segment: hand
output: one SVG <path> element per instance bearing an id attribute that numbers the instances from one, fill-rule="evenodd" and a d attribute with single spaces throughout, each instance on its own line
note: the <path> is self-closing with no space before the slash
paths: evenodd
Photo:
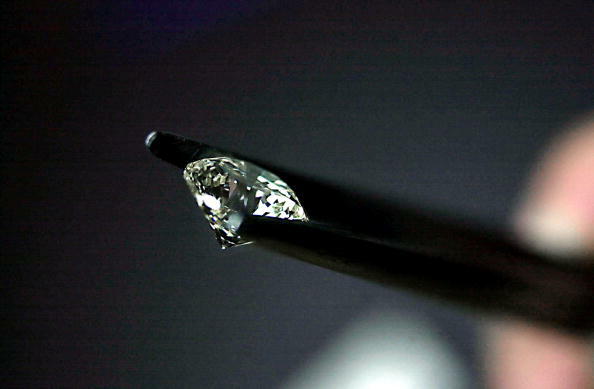
<path id="1" fill-rule="evenodd" d="M 565 255 L 581 255 L 586 258 L 594 259 L 594 118 L 590 117 L 579 124 L 554 143 L 539 165 L 529 186 L 522 206 L 515 219 L 515 224 L 519 237 L 536 250 L 545 252 L 559 260 Z M 487 361 L 489 387 L 497 389 L 581 389 L 594 388 L 594 358 L 592 350 L 593 339 L 583 339 L 522 323 L 500 323 L 490 328 Z"/>

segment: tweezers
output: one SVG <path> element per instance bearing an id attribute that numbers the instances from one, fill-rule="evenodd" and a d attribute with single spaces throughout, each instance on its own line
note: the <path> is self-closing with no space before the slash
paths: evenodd
<path id="1" fill-rule="evenodd" d="M 444 301 L 451 302 L 497 317 L 517 318 L 580 335 L 591 335 L 594 329 L 594 267 L 585 261 L 556 261 L 528 250 L 501 232 L 488 231 L 458 220 L 453 220 L 384 199 L 377 195 L 312 178 L 275 166 L 263 161 L 220 149 L 171 133 L 153 132 L 146 138 L 146 145 L 154 155 L 182 169 L 189 163 L 203 158 L 229 157 L 251 162 L 272 172 L 281 178 L 293 189 L 307 213 L 309 221 L 284 220 L 275 218 L 250 216 L 240 225 L 239 234 L 261 247 L 319 266 L 393 287 L 406 289 Z"/>

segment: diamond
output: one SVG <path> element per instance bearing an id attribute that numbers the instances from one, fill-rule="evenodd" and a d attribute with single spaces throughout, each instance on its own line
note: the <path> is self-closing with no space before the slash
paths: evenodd
<path id="1" fill-rule="evenodd" d="M 282 180 L 274 174 L 252 163 L 237 159 L 225 157 L 203 159 L 189 163 L 183 173 L 185 181 L 216 235 L 217 239 L 223 248 L 250 243 L 239 236 L 237 232 L 246 215 L 253 215 L 283 219 L 307 221 L 308 219 L 294 191 Z"/>

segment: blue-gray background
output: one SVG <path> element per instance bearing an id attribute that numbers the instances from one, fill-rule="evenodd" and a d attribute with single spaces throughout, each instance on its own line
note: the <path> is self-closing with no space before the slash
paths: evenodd
<path id="1" fill-rule="evenodd" d="M 550 6 L 541 2 L 446 2 L 234 1 L 218 1 L 190 3 L 176 1 L 20 2 L 2 4 L 2 37 L 1 240 L 5 358 L 10 362 L 4 387 L 227 387 L 260 388 L 278 386 L 350 320 L 372 306 L 424 317 L 462 359 L 478 385 L 481 375 L 476 319 L 445 307 L 250 247 L 221 252 L 182 182 L 180 172 L 155 159 L 144 150 L 143 139 L 151 129 L 175 132 L 323 178 L 370 189 L 500 228 L 505 226 L 530 168 L 545 145 L 564 123 L 594 107 L 592 2 L 567 2 Z"/>

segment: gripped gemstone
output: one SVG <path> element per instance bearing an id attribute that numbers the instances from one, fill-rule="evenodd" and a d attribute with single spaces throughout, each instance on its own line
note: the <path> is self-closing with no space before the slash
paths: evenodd
<path id="1" fill-rule="evenodd" d="M 247 215 L 252 215 L 293 220 L 307 221 L 308 219 L 295 193 L 284 181 L 274 174 L 252 163 L 237 159 L 225 157 L 203 159 L 189 163 L 184 170 L 184 178 L 189 188 L 203 212 L 211 227 L 215 232 L 217 239 L 223 248 L 249 243 L 236 233 L 242 222 Z"/>

